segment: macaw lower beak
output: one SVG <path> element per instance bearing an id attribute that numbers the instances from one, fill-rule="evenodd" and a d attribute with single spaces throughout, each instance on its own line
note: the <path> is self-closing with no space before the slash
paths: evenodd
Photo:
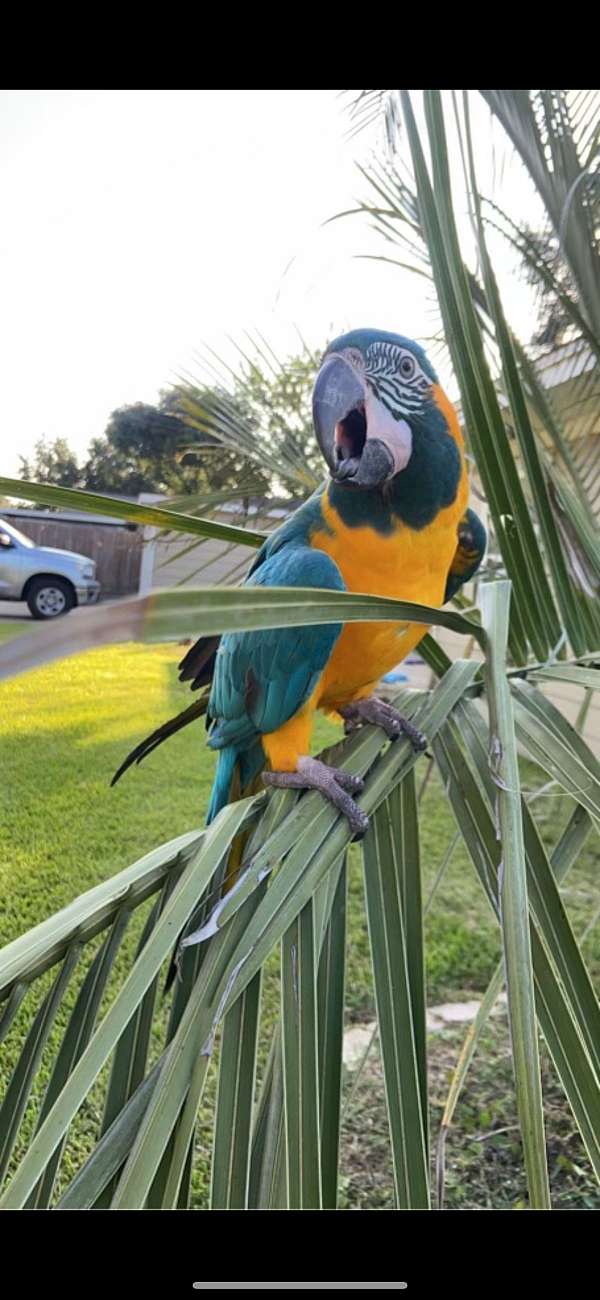
<path id="1" fill-rule="evenodd" d="M 380 487 L 407 463 L 408 457 L 398 450 L 398 436 L 395 425 L 368 385 L 341 356 L 334 355 L 326 359 L 318 374 L 313 392 L 313 417 L 317 439 L 334 481 L 349 483 L 358 488 L 371 489 Z M 402 434 L 399 441 L 406 441 Z"/>

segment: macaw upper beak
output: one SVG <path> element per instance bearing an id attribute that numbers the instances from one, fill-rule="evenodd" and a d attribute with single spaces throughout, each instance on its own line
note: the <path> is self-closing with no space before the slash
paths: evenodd
<path id="1" fill-rule="evenodd" d="M 338 471 L 344 450 L 338 427 L 362 407 L 364 425 L 364 396 L 364 387 L 350 366 L 339 355 L 326 358 L 317 376 L 313 392 L 313 417 L 318 443 L 333 476 Z"/>
<path id="2" fill-rule="evenodd" d="M 317 440 L 334 480 L 350 482 L 358 488 L 379 488 L 394 474 L 396 467 L 394 454 L 378 430 L 369 428 L 369 412 L 373 406 L 373 396 L 368 385 L 341 356 L 333 355 L 326 359 L 318 374 L 313 392 L 313 416 Z"/>

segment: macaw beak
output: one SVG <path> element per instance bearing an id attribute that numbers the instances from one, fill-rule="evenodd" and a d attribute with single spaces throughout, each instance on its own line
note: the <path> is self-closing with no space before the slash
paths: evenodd
<path id="1" fill-rule="evenodd" d="M 333 356 L 325 360 L 318 374 L 313 391 L 313 417 L 316 435 L 319 446 L 333 476 L 337 473 L 344 450 L 338 427 L 362 407 L 364 412 L 364 387 L 350 366 L 341 357 Z"/>
<path id="2" fill-rule="evenodd" d="M 326 359 L 318 374 L 313 392 L 313 418 L 317 440 L 334 480 L 348 482 L 357 487 L 370 489 L 382 486 L 395 473 L 395 458 L 386 441 L 374 430 L 370 432 L 368 414 L 373 405 L 373 395 L 368 385 L 341 356 L 333 355 Z"/>

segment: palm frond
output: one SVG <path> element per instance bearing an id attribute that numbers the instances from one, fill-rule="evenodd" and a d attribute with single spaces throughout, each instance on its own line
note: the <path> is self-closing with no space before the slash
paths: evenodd
<path id="1" fill-rule="evenodd" d="M 600 555 L 590 500 L 581 493 L 594 467 L 576 450 L 562 410 L 555 414 L 539 362 L 513 338 L 493 270 L 468 116 L 457 113 L 482 279 L 466 267 L 453 203 L 444 102 L 436 91 L 427 93 L 422 129 L 408 92 L 390 92 L 396 150 L 399 107 L 414 174 L 376 169 L 370 216 L 389 251 L 398 231 L 404 259 L 433 277 L 471 444 L 499 546 L 473 596 L 447 611 L 369 595 L 308 589 L 224 588 L 177 589 L 81 612 L 0 649 L 0 676 L 8 676 L 105 642 L 169 640 L 202 633 L 360 621 L 417 622 L 465 637 L 466 657 L 453 662 L 431 634 L 420 645 L 434 676 L 430 690 L 400 689 L 393 702 L 426 735 L 457 826 L 435 880 L 461 842 L 498 926 L 503 954 L 459 1059 L 444 1113 L 438 1151 L 438 1205 L 443 1201 L 443 1151 L 461 1088 L 502 981 L 506 980 L 515 1087 L 530 1206 L 548 1208 L 550 1200 L 538 1037 L 541 1031 L 592 1167 L 600 1178 L 600 1017 L 598 1002 L 558 886 L 600 818 L 600 762 L 582 736 L 544 692 L 555 681 L 593 696 L 600 677 Z M 262 791 L 225 807 L 207 829 L 180 836 L 94 888 L 0 952 L 0 1034 L 15 1055 L 0 1111 L 1 1208 L 185 1208 L 199 1200 L 193 1186 L 199 1163 L 214 1208 L 334 1208 L 338 1204 L 345 994 L 347 857 L 352 833 L 345 819 L 316 792 Z M 431 1205 L 423 918 L 437 903 L 436 885 L 423 909 L 416 763 L 421 761 L 405 737 L 390 745 L 380 728 L 364 727 L 334 748 L 336 766 L 365 780 L 359 803 L 372 821 L 362 849 L 371 960 L 396 1206 Z M 241 369 L 205 352 L 207 370 L 181 386 L 196 410 L 197 430 L 257 469 L 278 466 L 278 479 L 302 496 L 312 472 L 304 457 L 300 403 L 282 434 L 262 400 L 262 378 L 285 383 L 285 368 L 266 339 L 256 335 L 236 346 Z M 583 92 L 487 92 L 553 198 L 563 186 L 563 238 L 574 280 L 581 269 L 573 239 L 590 192 L 568 174 L 555 186 L 554 171 L 578 167 L 595 142 L 595 100 Z M 187 512 L 120 502 L 121 516 L 190 537 L 259 546 L 261 534 L 196 517 L 222 502 L 206 493 Z M 538 797 L 522 790 L 517 745 L 576 807 L 551 853 L 536 817 Z M 69 1142 L 87 1106 L 96 1117 L 87 1152 L 74 1164 Z M 176 935 L 182 935 L 178 981 L 161 1002 L 158 995 Z M 65 504 L 58 490 L 2 479 L 18 495 Z M 383 92 L 363 92 L 356 108 L 358 123 L 381 109 Z M 74 496 L 78 508 L 116 514 L 112 498 Z M 275 1030 L 264 1004 L 279 979 L 282 1012 Z M 198 1115 L 212 1123 L 212 1158 L 196 1139 Z M 240 373 L 257 401 L 249 413 L 240 403 Z M 32 1124 L 29 1105 L 39 1096 L 42 1059 L 48 1084 Z M 587 304 L 576 299 L 588 330 L 595 330 Z M 578 348 L 566 367 L 571 378 L 582 359 Z M 209 1100 L 212 1078 L 219 1077 L 215 1104 Z"/>

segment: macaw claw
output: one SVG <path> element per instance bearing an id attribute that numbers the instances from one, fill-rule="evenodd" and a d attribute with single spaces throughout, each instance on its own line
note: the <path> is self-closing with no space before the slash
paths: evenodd
<path id="1" fill-rule="evenodd" d="M 280 788 L 316 789 L 345 816 L 356 838 L 362 838 L 368 829 L 369 821 L 367 814 L 357 805 L 351 795 L 359 793 L 363 789 L 364 783 L 362 779 L 347 772 L 327 765 L 320 760 L 306 756 L 298 759 L 296 770 L 291 772 L 268 771 L 263 773 L 263 783 Z"/>
<path id="2" fill-rule="evenodd" d="M 415 751 L 420 752 L 427 748 L 427 738 L 415 726 L 388 703 L 373 695 L 340 708 L 339 712 L 344 719 L 346 733 L 352 732 L 366 722 L 379 726 L 383 729 L 390 740 L 397 740 L 403 733 L 409 739 Z"/>

